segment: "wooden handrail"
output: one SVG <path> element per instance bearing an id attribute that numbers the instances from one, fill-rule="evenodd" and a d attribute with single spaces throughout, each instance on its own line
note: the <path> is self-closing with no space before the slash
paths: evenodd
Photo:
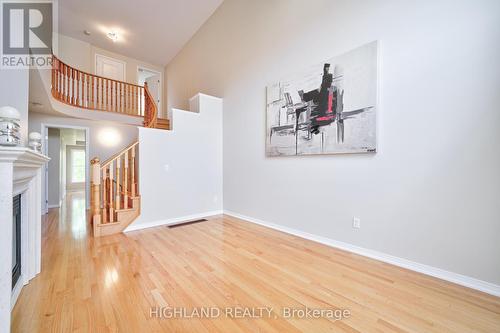
<path id="1" fill-rule="evenodd" d="M 105 162 L 101 163 L 101 167 L 104 167 L 111 163 L 121 155 L 123 155 L 125 151 L 126 151 L 136 146 L 136 145 L 140 142 L 136 141 L 134 142 L 119 152 L 107 159 Z"/>
<path id="2" fill-rule="evenodd" d="M 155 127 L 158 115 L 157 106 L 151 94 L 147 89 L 147 85 L 143 86 L 107 78 L 79 70 L 72 67 L 63 62 L 53 55 L 52 62 L 52 85 L 51 89 L 52 95 L 56 100 L 69 105 L 85 109 L 112 112 L 133 116 L 144 117 L 144 127 Z"/>
<path id="3" fill-rule="evenodd" d="M 145 105 L 144 110 L 145 108 L 144 119 L 144 127 L 156 128 L 154 127 L 156 127 L 158 111 L 157 113 L 157 107 L 153 97 L 150 92 L 148 88 L 147 82 L 146 81 L 144 87 L 146 99 L 145 100 Z"/>
<path id="4" fill-rule="evenodd" d="M 83 71 L 76 69 L 72 68 L 75 70 L 83 74 L 96 77 L 103 79 L 104 79 L 117 82 L 124 83 L 131 86 L 135 86 L 140 88 L 144 86 L 141 86 L 136 84 L 130 83 L 124 81 L 116 80 L 108 78 L 94 74 Z M 73 68 L 59 59 L 54 55 L 52 55 L 53 59 L 54 59 L 61 64 L 65 65 L 66 67 Z M 54 62 L 53 64 L 53 69 L 54 67 Z"/>
<path id="5" fill-rule="evenodd" d="M 91 159 L 91 206 L 92 220 L 94 224 L 103 224 L 116 222 L 116 210 L 124 209 L 128 209 L 130 204 L 129 199 L 134 198 L 138 196 L 137 177 L 137 165 L 136 158 L 138 150 L 138 142 L 134 142 L 102 164 L 98 158 Z"/>

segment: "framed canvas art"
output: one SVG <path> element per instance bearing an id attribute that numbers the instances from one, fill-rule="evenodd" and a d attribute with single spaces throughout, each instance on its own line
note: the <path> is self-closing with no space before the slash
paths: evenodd
<path id="1" fill-rule="evenodd" d="M 268 156 L 279 156 L 346 153 L 376 153 L 377 76 L 378 52 L 378 42 L 374 41 L 304 70 L 294 75 L 267 86 L 267 126 L 266 152 Z"/>

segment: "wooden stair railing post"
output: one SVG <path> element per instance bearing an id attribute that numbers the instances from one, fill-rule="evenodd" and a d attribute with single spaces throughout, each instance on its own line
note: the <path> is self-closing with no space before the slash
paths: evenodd
<path id="1" fill-rule="evenodd" d="M 106 100 L 104 109 L 107 110 L 109 110 L 110 107 L 109 102 L 109 80 L 106 79 L 105 82 L 106 96 Z"/>
<path id="2" fill-rule="evenodd" d="M 144 87 L 144 92 L 145 104 L 144 102 L 145 107 L 144 118 L 144 126 L 146 127 L 150 127 L 154 128 L 156 126 L 157 114 L 157 107 L 155 102 L 148 88 L 147 82 L 145 82 Z"/>
<path id="3" fill-rule="evenodd" d="M 114 105 L 113 90 L 114 81 L 111 80 L 110 83 L 110 103 L 109 101 L 110 107 L 112 110 L 116 108 L 116 105 Z"/>
<path id="4" fill-rule="evenodd" d="M 126 150 L 124 156 L 123 177 L 123 195 L 124 209 L 128 209 L 128 200 L 129 188 L 128 184 L 129 170 L 129 150 Z"/>
<path id="5" fill-rule="evenodd" d="M 114 222 L 114 193 L 113 189 L 114 185 L 113 180 L 113 165 L 111 164 L 108 168 L 108 173 L 109 193 L 109 222 Z"/>
<path id="6" fill-rule="evenodd" d="M 94 106 L 94 78 L 92 75 L 90 79 L 91 81 L 90 98 L 90 107 L 93 108 Z"/>
<path id="7" fill-rule="evenodd" d="M 62 65 L 63 71 L 63 99 L 66 103 L 67 101 L 67 68 L 64 64 Z"/>
<path id="8" fill-rule="evenodd" d="M 55 58 L 56 57 L 52 56 L 52 68 L 51 75 L 52 73 L 51 82 L 51 92 L 53 97 L 56 97 L 55 92 L 55 84 L 56 80 L 55 78 L 56 74 L 55 65 Z"/>
<path id="9" fill-rule="evenodd" d="M 149 115 L 148 100 L 147 94 L 148 90 L 148 86 L 147 82 L 145 82 L 144 87 L 144 125 L 146 128 L 149 123 Z"/>
<path id="10" fill-rule="evenodd" d="M 120 186 L 120 182 L 121 160 L 121 156 L 120 156 L 116 159 L 115 168 L 116 182 L 115 201 L 115 207 L 118 211 L 120 208 L 120 203 L 121 195 Z"/>
<path id="11" fill-rule="evenodd" d="M 90 104 L 90 84 L 89 77 L 86 73 L 85 75 L 86 89 L 86 99 L 85 107 L 89 107 L 90 106 L 89 102 Z"/>
<path id="12" fill-rule="evenodd" d="M 130 165 L 131 175 L 131 196 L 134 197 L 136 196 L 136 160 L 135 162 L 136 154 L 136 149 L 135 146 L 132 150 L 131 148 L 131 161 Z"/>
<path id="13" fill-rule="evenodd" d="M 71 71 L 69 66 L 64 67 L 66 68 L 66 102 L 70 103 L 71 99 L 70 91 L 71 82 L 71 78 L 70 73 Z"/>
<path id="14" fill-rule="evenodd" d="M 71 92 L 70 103 L 73 104 L 74 104 L 75 98 L 75 70 L 71 68 L 70 71 L 71 88 Z"/>
<path id="15" fill-rule="evenodd" d="M 96 79 L 96 106 L 97 108 L 101 108 L 100 93 L 100 79 L 98 76 Z"/>
<path id="16" fill-rule="evenodd" d="M 79 107 L 80 103 L 80 73 L 78 70 L 76 73 L 77 86 L 76 103 Z"/>
<path id="17" fill-rule="evenodd" d="M 101 192 L 101 167 L 99 158 L 95 158 L 91 160 L 91 198 L 92 220 L 93 225 L 97 225 L 101 223 L 101 196 L 100 198 Z"/>
<path id="18" fill-rule="evenodd" d="M 62 63 L 59 60 L 57 63 L 57 67 L 59 75 L 58 94 L 59 100 L 63 100 L 64 97 L 63 92 L 64 79 Z"/>
<path id="19" fill-rule="evenodd" d="M 139 87 L 135 87 L 135 104 L 136 114 L 140 115 L 139 108 Z"/>
<path id="20" fill-rule="evenodd" d="M 108 223 L 109 221 L 109 171 L 108 167 L 106 167 L 102 170 L 103 178 L 104 176 L 103 183 L 104 181 L 103 188 L 103 205 L 102 209 L 103 215 L 103 223 Z"/>
<path id="21" fill-rule="evenodd" d="M 121 82 L 117 83 L 119 84 L 117 96 L 118 100 L 118 112 L 123 112 L 122 92 L 122 86 Z"/>
<path id="22" fill-rule="evenodd" d="M 138 98 L 138 105 L 139 115 L 145 116 L 144 115 L 142 105 L 142 98 L 143 88 L 141 87 L 139 87 Z"/>

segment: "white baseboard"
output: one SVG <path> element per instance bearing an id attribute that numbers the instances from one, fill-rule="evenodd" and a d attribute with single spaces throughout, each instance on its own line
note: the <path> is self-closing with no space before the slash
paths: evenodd
<path id="1" fill-rule="evenodd" d="M 372 250 L 335 240 L 279 225 L 257 219 L 230 211 L 224 210 L 224 214 L 235 217 L 239 219 L 264 226 L 326 245 L 344 250 L 387 263 L 421 273 L 454 283 L 460 285 L 487 293 L 496 296 L 500 296 L 500 286 L 495 284 L 470 277 L 438 268 L 419 263 L 373 250 Z"/>
<path id="2" fill-rule="evenodd" d="M 50 209 L 53 208 L 57 208 L 61 206 L 57 204 L 54 205 L 48 205 L 49 210 Z"/>
<path id="3" fill-rule="evenodd" d="M 212 211 L 196 214 L 190 215 L 174 218 L 162 220 L 153 221 L 144 223 L 140 223 L 138 224 L 134 222 L 123 231 L 125 232 L 129 232 L 143 229 L 148 228 L 166 225 L 171 225 L 176 224 L 187 221 L 192 220 L 223 214 L 223 210 L 218 210 L 216 211 Z"/>

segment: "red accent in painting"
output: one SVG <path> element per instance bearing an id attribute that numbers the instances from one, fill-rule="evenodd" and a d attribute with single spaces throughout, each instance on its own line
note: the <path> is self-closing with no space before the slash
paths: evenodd
<path id="1" fill-rule="evenodd" d="M 326 113 L 332 113 L 333 99 L 333 93 L 331 92 L 329 92 L 328 97 L 328 108 Z"/>
<path id="2" fill-rule="evenodd" d="M 316 118 L 317 121 L 327 121 L 334 120 L 335 118 L 335 116 L 333 115 L 327 115 L 329 116 L 325 116 Z"/>

